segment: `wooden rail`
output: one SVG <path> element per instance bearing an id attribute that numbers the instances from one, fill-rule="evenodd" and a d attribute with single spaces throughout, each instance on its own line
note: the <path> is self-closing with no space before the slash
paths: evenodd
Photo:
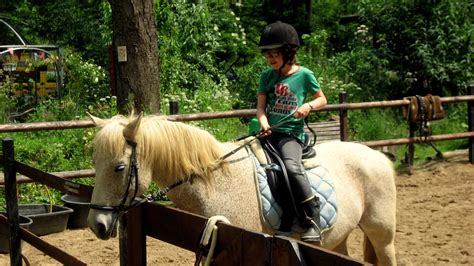
<path id="1" fill-rule="evenodd" d="M 88 128 L 95 127 L 91 120 L 79 120 L 77 121 L 67 121 L 45 122 L 14 124 L 4 124 L 0 125 L 0 133 L 11 132 L 25 132 L 47 130 L 75 129 L 78 128 Z M 240 110 L 237 110 L 221 112 L 197 113 L 191 114 L 178 114 L 170 115 L 169 118 L 173 120 L 180 121 L 208 120 L 213 119 L 229 118 L 252 117 L 256 115 L 256 109 L 244 109 Z M 320 110 L 311 112 L 334 111 L 340 111 L 360 109 L 379 108 L 398 107 L 407 106 L 410 102 L 407 100 L 396 100 L 392 101 L 367 102 L 355 103 L 350 103 L 330 104 Z M 468 95 L 466 96 L 446 97 L 442 97 L 440 101 L 444 104 L 447 104 L 466 101 L 474 101 L 474 95 Z"/>
<path id="2" fill-rule="evenodd" d="M 300 241 L 284 237 L 265 234 L 251 231 L 228 224 L 218 223 L 218 236 L 212 265 L 270 265 L 274 266 L 301 265 L 370 265 L 364 262 L 321 248 L 310 245 Z M 201 216 L 170 207 L 152 203 L 146 203 L 129 210 L 126 216 L 127 230 L 127 246 L 121 254 L 127 256 L 120 260 L 126 265 L 146 265 L 146 236 L 152 237 L 198 254 L 201 250 L 199 244 L 202 233 L 208 219 Z"/>

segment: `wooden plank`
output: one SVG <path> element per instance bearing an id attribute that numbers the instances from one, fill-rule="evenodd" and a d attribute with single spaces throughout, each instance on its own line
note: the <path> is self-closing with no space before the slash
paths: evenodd
<path id="1" fill-rule="evenodd" d="M 218 237 L 218 241 L 219 245 L 217 245 L 213 262 L 213 265 L 221 265 L 225 266 L 230 265 L 270 265 L 271 247 L 271 235 L 246 230 L 227 224 L 219 224 Z"/>
<path id="2" fill-rule="evenodd" d="M 52 245 L 25 229 L 20 227 L 21 238 L 34 247 L 52 258 L 65 265 L 87 265 L 87 264 L 79 260 L 75 257 Z M 5 225 L 9 225 L 8 219 L 4 216 L 0 214 L 0 223 Z"/>
<path id="3" fill-rule="evenodd" d="M 348 113 L 347 109 L 340 109 L 339 111 L 340 125 L 341 125 L 340 130 L 340 140 L 343 141 L 348 141 L 349 139 L 349 130 L 348 126 L 349 122 L 348 117 Z M 342 104 L 346 104 L 348 101 L 348 96 L 347 92 L 343 91 L 339 93 L 339 102 Z"/>
<path id="4" fill-rule="evenodd" d="M 310 123 L 307 125 L 316 132 L 317 139 L 317 143 L 319 143 L 334 140 L 340 140 L 341 138 L 340 127 L 340 121 L 320 121 L 322 122 Z M 309 129 L 305 126 L 305 131 L 306 133 L 310 133 Z"/>
<path id="5" fill-rule="evenodd" d="M 303 258 L 299 256 L 299 252 L 294 245 L 295 244 L 294 240 L 289 239 L 285 241 L 285 238 L 280 237 L 276 237 L 272 244 L 272 250 L 271 265 L 280 266 L 291 266 L 308 265 Z M 323 262 L 321 262 L 316 265 L 323 265 Z"/>
<path id="6" fill-rule="evenodd" d="M 470 101 L 472 102 L 468 102 L 467 111 L 468 127 L 468 131 L 474 131 L 474 101 Z M 469 160 L 471 164 L 474 164 L 474 138 L 469 138 L 468 142 L 469 152 Z M 469 86 L 468 93 L 472 96 L 474 96 L 474 83 Z"/>
<path id="7" fill-rule="evenodd" d="M 207 221 L 206 217 L 199 216 L 191 213 L 157 204 L 147 203 L 143 203 L 143 223 L 145 223 L 145 233 L 150 236 L 179 247 L 195 252 L 198 250 L 201 234 Z"/>
<path id="8" fill-rule="evenodd" d="M 305 261 L 313 262 L 319 265 L 363 265 L 363 263 L 346 256 L 320 248 L 308 245 L 304 249 L 304 253 L 300 252 L 302 242 L 295 240 L 276 237 L 258 232 L 255 232 L 224 223 L 218 223 L 218 235 L 216 247 L 214 255 L 214 265 L 301 265 L 300 262 Z M 143 203 L 143 223 L 142 227 L 145 231 L 147 235 L 193 252 L 199 252 L 199 242 L 206 223 L 207 219 L 204 217 L 170 207 L 152 203 Z M 133 234 L 133 229 L 130 229 L 129 235 Z M 130 261 L 131 265 L 136 265 L 134 261 Z M 319 256 L 323 253 L 327 253 L 329 255 Z"/>
<path id="9" fill-rule="evenodd" d="M 50 174 L 66 179 L 70 180 L 71 179 L 87 177 L 94 177 L 95 175 L 95 170 L 93 169 L 84 169 L 82 170 L 55 172 L 50 173 Z M 34 180 L 26 176 L 22 175 L 17 175 L 17 184 L 22 183 L 28 183 L 35 182 Z M 4 185 L 4 177 L 3 173 L 0 173 L 0 185 Z M 2 155 L 0 155 L 0 160 L 2 160 Z"/>
<path id="10" fill-rule="evenodd" d="M 77 183 L 51 174 L 34 168 L 20 162 L 16 162 L 16 168 L 17 172 L 29 177 L 37 182 L 44 184 L 61 191 L 61 192 L 74 195 L 86 197 L 91 197 L 93 189 L 93 187 L 86 185 Z"/>

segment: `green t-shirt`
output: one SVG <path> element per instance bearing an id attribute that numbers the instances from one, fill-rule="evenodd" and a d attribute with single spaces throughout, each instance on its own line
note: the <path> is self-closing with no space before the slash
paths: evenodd
<path id="1" fill-rule="evenodd" d="M 261 73 L 258 93 L 263 93 L 267 95 L 267 105 L 266 114 L 271 126 L 277 124 L 285 119 L 289 121 L 271 130 L 278 132 L 288 133 L 302 140 L 304 139 L 304 119 L 297 119 L 290 115 L 296 111 L 298 107 L 304 104 L 305 100 L 308 95 L 313 95 L 320 90 L 320 86 L 313 72 L 305 67 L 299 66 L 299 69 L 294 73 L 288 76 L 279 76 L 277 71 L 272 68 L 267 69 Z"/>

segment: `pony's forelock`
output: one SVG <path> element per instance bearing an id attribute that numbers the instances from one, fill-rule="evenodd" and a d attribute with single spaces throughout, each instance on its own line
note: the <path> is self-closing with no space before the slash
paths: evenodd
<path id="1" fill-rule="evenodd" d="M 106 125 L 101 128 L 97 133 L 94 139 L 94 159 L 99 160 L 107 158 L 111 158 L 115 159 L 121 157 L 124 151 L 125 140 L 123 136 L 123 130 L 124 126 L 127 122 L 126 118 L 122 116 L 115 116 L 108 120 Z M 105 158 L 96 158 L 100 156 Z"/>

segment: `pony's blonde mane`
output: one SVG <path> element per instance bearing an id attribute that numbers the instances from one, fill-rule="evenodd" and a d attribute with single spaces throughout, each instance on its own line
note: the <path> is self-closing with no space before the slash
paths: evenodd
<path id="1" fill-rule="evenodd" d="M 139 164 L 141 169 L 152 169 L 154 177 L 159 184 L 164 185 L 168 185 L 176 181 L 195 177 L 200 178 L 208 185 L 213 184 L 212 172 L 218 168 L 224 166 L 224 162 L 220 158 L 223 154 L 220 143 L 211 134 L 204 130 L 179 122 L 172 122 L 167 120 L 165 116 L 152 116 L 143 117 L 133 141 L 137 142 L 137 152 Z M 123 130 L 128 123 L 133 120 L 133 116 L 127 119 L 121 116 L 116 116 L 111 119 L 109 123 L 98 132 L 95 139 L 95 148 L 96 152 L 111 158 L 117 158 L 123 155 L 126 143 L 123 134 Z"/>

